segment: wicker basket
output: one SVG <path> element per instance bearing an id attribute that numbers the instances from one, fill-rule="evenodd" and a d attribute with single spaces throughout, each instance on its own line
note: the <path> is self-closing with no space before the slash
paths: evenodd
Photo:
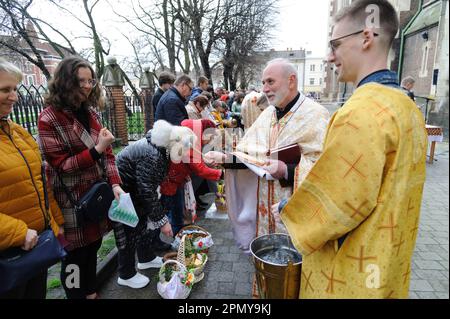
<path id="1" fill-rule="evenodd" d="M 171 297 L 167 289 L 169 282 L 165 281 L 164 271 L 168 264 L 175 264 L 175 271 L 179 271 L 187 273 L 187 269 L 183 264 L 176 260 L 169 259 L 164 262 L 159 271 L 159 281 L 157 284 L 157 290 L 161 297 L 165 299 L 187 299 L 191 291 L 192 287 L 193 286 L 189 287 L 184 285 L 181 291 L 177 291 L 179 295 Z M 194 275 L 194 279 L 193 283 L 195 283 L 195 273 Z"/>
<path id="2" fill-rule="evenodd" d="M 185 245 L 186 235 L 183 235 L 177 254 L 177 261 L 187 267 L 189 266 L 187 259 L 186 261 L 185 250 Z M 203 271 L 208 259 L 207 255 L 205 254 L 206 257 L 203 263 L 199 266 L 195 268 L 193 268 L 193 272 L 195 276 L 194 284 L 195 283 L 196 283 L 203 279 L 204 275 L 203 276 Z M 199 254 L 201 253 L 196 253 Z"/>
<path id="3" fill-rule="evenodd" d="M 215 201 L 215 205 L 218 213 L 227 213 L 227 206 L 225 198 L 221 197 L 223 198 L 216 198 Z"/>
<path id="4" fill-rule="evenodd" d="M 184 227 L 177 233 L 176 238 L 177 236 L 180 240 L 181 241 L 183 236 L 187 234 L 187 231 L 195 231 L 195 236 L 206 237 L 211 235 L 208 231 L 201 227 L 197 225 L 189 225 Z M 198 252 L 204 253 L 208 253 L 209 248 L 205 248 L 207 249 L 201 250 Z"/>

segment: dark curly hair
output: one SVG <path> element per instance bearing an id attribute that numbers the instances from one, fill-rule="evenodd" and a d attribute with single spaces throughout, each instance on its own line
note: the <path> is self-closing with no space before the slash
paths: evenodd
<path id="1" fill-rule="evenodd" d="M 89 108 L 90 106 L 102 109 L 104 104 L 100 85 L 96 85 L 92 90 L 87 100 L 84 101 L 77 74 L 79 68 L 89 68 L 92 74 L 92 78 L 96 80 L 96 74 L 89 62 L 79 57 L 71 56 L 63 59 L 58 65 L 54 73 L 54 75 L 48 86 L 49 92 L 45 99 L 45 104 L 60 110 L 64 108 L 69 108 L 73 110 L 77 109 L 80 107 Z"/>

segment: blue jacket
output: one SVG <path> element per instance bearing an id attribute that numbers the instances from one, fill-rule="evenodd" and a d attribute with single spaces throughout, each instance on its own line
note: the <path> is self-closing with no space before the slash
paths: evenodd
<path id="1" fill-rule="evenodd" d="M 163 119 L 170 123 L 170 124 L 179 126 L 183 120 L 188 119 L 188 115 L 187 111 L 185 107 L 185 100 L 174 86 L 165 92 L 159 101 L 157 107 L 155 117 L 155 121 Z"/>
<path id="2" fill-rule="evenodd" d="M 357 86 L 358 87 L 367 83 L 374 82 L 384 85 L 385 85 L 399 89 L 400 89 L 400 87 L 398 83 L 398 78 L 396 73 L 392 71 L 385 69 L 384 70 L 380 70 L 372 73 L 368 75 L 363 79 L 361 80 Z"/>

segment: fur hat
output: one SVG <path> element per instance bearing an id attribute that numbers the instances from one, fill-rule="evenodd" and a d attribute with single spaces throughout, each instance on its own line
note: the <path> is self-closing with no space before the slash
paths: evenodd
<path id="1" fill-rule="evenodd" d="M 192 148 L 196 141 L 196 137 L 193 131 L 187 127 L 175 126 L 171 124 L 164 120 L 156 121 L 152 130 L 151 138 L 151 142 L 158 147 L 162 147 L 169 150 L 172 161 L 182 160 L 181 158 L 188 150 Z"/>

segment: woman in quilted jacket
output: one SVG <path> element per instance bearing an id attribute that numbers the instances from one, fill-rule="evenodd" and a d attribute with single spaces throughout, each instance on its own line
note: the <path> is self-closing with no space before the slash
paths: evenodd
<path id="1" fill-rule="evenodd" d="M 170 160 L 178 163 L 194 144 L 195 136 L 189 128 L 172 125 L 164 120 L 158 120 L 144 138 L 124 148 L 117 156 L 117 164 L 120 176 L 123 182 L 123 189 L 130 195 L 140 222 L 134 228 L 118 222 L 113 222 L 114 232 L 118 249 L 118 255 L 119 273 L 118 284 L 137 289 L 145 287 L 149 282 L 149 278 L 138 272 L 135 267 L 135 255 L 137 251 L 138 261 L 137 266 L 138 270 L 162 267 L 162 257 L 157 257 L 152 248 L 152 243 L 156 238 L 157 228 L 167 237 L 173 237 L 172 229 L 165 211 L 159 199 L 158 187 L 167 174 Z"/>
<path id="2" fill-rule="evenodd" d="M 180 203 L 176 202 L 175 194 L 178 187 L 183 186 L 188 178 L 193 174 L 202 179 L 213 181 L 218 181 L 222 175 L 222 171 L 218 169 L 213 169 L 207 166 L 203 160 L 201 151 L 204 144 L 208 142 L 207 138 L 211 138 L 216 127 L 215 123 L 208 119 L 196 120 L 189 119 L 181 121 L 181 126 L 190 128 L 196 134 L 196 143 L 188 156 L 181 161 L 177 162 L 171 161 L 169 168 L 169 172 L 161 185 L 162 203 L 168 209 L 174 235 L 184 226 L 184 215 L 185 205 L 184 201 Z M 208 130 L 207 134 L 203 133 Z"/>
<path id="3" fill-rule="evenodd" d="M 45 101 L 47 106 L 39 116 L 38 128 L 42 151 L 49 165 L 48 176 L 52 183 L 56 199 L 62 210 L 65 219 L 64 234 L 68 244 L 66 248 L 68 255 L 63 261 L 61 267 L 61 280 L 68 299 L 98 299 L 96 283 L 97 252 L 101 245 L 103 235 L 112 230 L 109 222 L 106 217 L 97 223 L 86 219 L 80 220 L 75 212 L 74 206 L 85 193 L 89 191 L 94 183 L 101 181 L 103 175 L 110 185 L 117 200 L 123 191 L 120 186 L 121 182 L 115 163 L 111 145 L 115 138 L 107 129 L 102 127 L 96 108 L 102 107 L 101 89 L 97 84 L 96 74 L 88 61 L 78 57 L 67 57 L 60 62 L 55 71 L 53 79 L 49 84 L 49 94 Z"/>
<path id="4" fill-rule="evenodd" d="M 41 171 L 42 163 L 38 145 L 30 134 L 21 126 L 8 119 L 14 104 L 18 100 L 17 85 L 22 81 L 22 72 L 12 64 L 0 58 L 0 251 L 12 247 L 20 247 L 25 250 L 30 250 L 34 248 L 37 242 L 39 234 L 46 226 L 46 219 L 50 218 L 50 225 L 55 235 L 62 233 L 64 220 L 60 210 L 54 199 L 51 191 L 48 192 L 49 204 L 49 212 L 46 212 L 44 189 L 44 180 Z M 47 283 L 47 268 L 38 275 L 26 282 L 1 295 L 0 299 L 7 298 L 45 299 Z M 0 279 L 4 274 L 0 273 Z"/>

